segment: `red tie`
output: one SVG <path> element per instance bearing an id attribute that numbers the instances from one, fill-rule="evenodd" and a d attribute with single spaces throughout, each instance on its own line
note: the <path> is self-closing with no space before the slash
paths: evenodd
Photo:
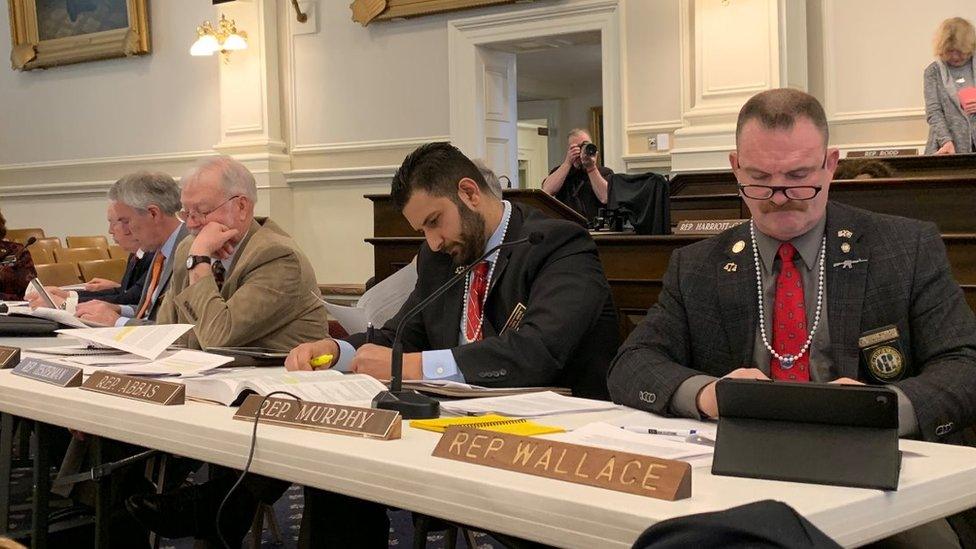
<path id="1" fill-rule="evenodd" d="M 489 269 L 489 265 L 487 261 L 483 261 L 475 265 L 472 271 L 472 277 L 469 288 L 466 308 L 467 312 L 465 336 L 467 341 L 474 341 L 482 339 L 481 321 L 484 298 L 487 288 L 487 274 Z"/>
<path id="2" fill-rule="evenodd" d="M 780 270 L 777 277 L 773 319 L 773 347 L 780 356 L 795 355 L 803 348 L 808 335 L 805 310 L 802 278 L 793 260 L 796 251 L 792 244 L 783 242 L 778 251 L 778 255 L 781 261 Z M 791 368 L 785 368 L 775 356 L 771 357 L 770 371 L 774 380 L 809 381 L 809 348 L 800 359 L 795 360 Z"/>

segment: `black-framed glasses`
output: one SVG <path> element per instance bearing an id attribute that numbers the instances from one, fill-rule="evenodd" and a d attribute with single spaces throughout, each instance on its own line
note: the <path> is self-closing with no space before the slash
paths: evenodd
<path id="1" fill-rule="evenodd" d="M 801 201 L 813 199 L 823 188 L 820 186 L 777 186 L 755 185 L 745 185 L 739 184 L 738 187 L 744 196 L 751 199 L 760 200 L 766 200 L 770 199 L 778 192 L 782 192 L 788 199 L 793 200 Z"/>
<path id="2" fill-rule="evenodd" d="M 222 207 L 233 199 L 242 197 L 242 195 L 234 195 L 213 208 L 206 212 L 196 211 L 192 212 L 184 208 L 178 211 L 176 215 L 179 220 L 184 222 L 188 222 L 193 219 L 201 221 L 205 219 L 209 215 Z"/>

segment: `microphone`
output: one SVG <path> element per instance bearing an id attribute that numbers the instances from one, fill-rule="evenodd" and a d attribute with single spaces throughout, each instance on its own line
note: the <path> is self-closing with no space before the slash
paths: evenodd
<path id="1" fill-rule="evenodd" d="M 9 266 L 15 264 L 25 252 L 28 252 L 28 247 L 36 242 L 37 238 L 34 236 L 30 236 L 21 250 L 16 253 L 12 252 L 0 258 L 0 266 Z"/>
<path id="2" fill-rule="evenodd" d="M 377 408 L 398 411 L 403 419 L 420 419 L 435 418 L 439 416 L 439 402 L 431 398 L 412 390 L 402 391 L 402 368 L 403 352 L 402 341 L 403 329 L 406 323 L 465 277 L 476 265 L 499 250 L 524 244 L 535 245 L 544 240 L 544 235 L 538 231 L 530 233 L 527 237 L 500 244 L 492 248 L 452 277 L 436 290 L 406 313 L 397 325 L 392 350 L 391 375 L 390 390 L 377 394 L 372 401 L 373 406 Z"/>

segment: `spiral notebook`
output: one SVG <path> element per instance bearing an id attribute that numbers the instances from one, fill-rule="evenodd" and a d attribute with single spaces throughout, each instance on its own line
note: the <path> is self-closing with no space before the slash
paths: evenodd
<path id="1" fill-rule="evenodd" d="M 411 427 L 437 432 L 444 432 L 448 427 L 460 425 L 499 432 L 518 435 L 527 436 L 564 432 L 563 428 L 539 424 L 524 418 L 515 418 L 494 414 L 489 414 L 480 416 L 458 417 L 418 420 L 409 421 Z"/>

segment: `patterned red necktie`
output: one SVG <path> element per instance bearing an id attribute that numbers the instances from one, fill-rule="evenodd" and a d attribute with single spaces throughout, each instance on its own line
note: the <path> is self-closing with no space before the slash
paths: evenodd
<path id="1" fill-rule="evenodd" d="M 484 298 L 487 288 L 487 274 L 490 266 L 486 260 L 476 264 L 471 272 L 472 276 L 467 297 L 467 314 L 465 326 L 465 339 L 470 342 L 482 339 L 481 321 Z"/>
<path id="2" fill-rule="evenodd" d="M 792 244 L 783 242 L 778 251 L 778 255 L 781 261 L 780 270 L 777 278 L 773 317 L 773 341 L 772 346 L 780 356 L 795 355 L 800 352 L 806 342 L 808 335 L 804 301 L 804 291 L 801 275 L 793 261 L 796 251 Z M 775 356 L 771 357 L 770 371 L 774 380 L 809 381 L 809 354 L 809 350 L 800 358 L 795 360 L 791 366 L 782 364 Z"/>

